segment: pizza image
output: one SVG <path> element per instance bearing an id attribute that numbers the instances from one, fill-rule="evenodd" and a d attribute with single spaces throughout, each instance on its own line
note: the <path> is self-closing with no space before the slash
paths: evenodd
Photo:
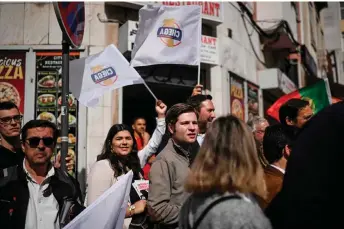
<path id="1" fill-rule="evenodd" d="M 231 109 L 231 113 L 235 116 L 241 119 L 242 120 L 244 120 L 244 111 L 243 107 L 241 103 L 238 99 L 234 99 L 232 102 Z"/>
<path id="2" fill-rule="evenodd" d="M 0 102 L 10 101 L 14 103 L 18 108 L 20 105 L 20 95 L 18 91 L 12 84 L 5 82 L 0 82 Z"/>

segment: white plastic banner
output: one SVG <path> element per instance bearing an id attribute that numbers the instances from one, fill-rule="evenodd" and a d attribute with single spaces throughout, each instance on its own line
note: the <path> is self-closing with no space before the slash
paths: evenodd
<path id="1" fill-rule="evenodd" d="M 131 65 L 134 67 L 162 64 L 199 65 L 200 61 L 201 33 L 201 7 L 197 5 L 183 6 L 175 7 L 177 6 L 151 5 L 147 5 L 139 10 L 139 24 L 132 55 Z"/>
<path id="2" fill-rule="evenodd" d="M 130 66 L 128 62 L 125 58 L 114 45 L 110 45 L 100 53 L 83 58 L 74 60 L 70 62 L 70 75 L 69 84 L 70 90 L 80 103 L 88 107 L 93 107 L 97 105 L 99 101 L 99 98 L 109 91 L 129 85 L 140 84 L 144 82 L 142 78 L 134 68 Z"/>

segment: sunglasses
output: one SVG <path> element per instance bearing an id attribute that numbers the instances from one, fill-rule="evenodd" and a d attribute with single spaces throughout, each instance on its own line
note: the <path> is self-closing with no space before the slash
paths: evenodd
<path id="1" fill-rule="evenodd" d="M 23 116 L 21 115 L 14 115 L 16 116 L 12 116 L 4 117 L 0 118 L 0 122 L 5 124 L 9 124 L 12 123 L 12 119 L 15 123 L 18 123 L 22 121 Z"/>
<path id="2" fill-rule="evenodd" d="M 45 137 L 41 138 L 37 137 L 32 137 L 27 139 L 26 140 L 26 141 L 32 149 L 33 148 L 37 148 L 40 143 L 41 139 L 42 140 L 44 145 L 47 147 L 52 147 L 54 144 L 55 143 L 53 138 L 51 137 Z"/>

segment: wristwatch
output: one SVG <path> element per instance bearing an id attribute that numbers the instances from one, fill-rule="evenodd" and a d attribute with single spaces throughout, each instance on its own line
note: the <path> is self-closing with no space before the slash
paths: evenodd
<path id="1" fill-rule="evenodd" d="M 129 208 L 130 216 L 134 215 L 135 213 L 135 205 L 130 205 Z"/>

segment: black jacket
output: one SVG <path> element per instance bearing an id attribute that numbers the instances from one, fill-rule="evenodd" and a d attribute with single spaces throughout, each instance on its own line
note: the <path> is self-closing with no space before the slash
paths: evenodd
<path id="1" fill-rule="evenodd" d="M 6 172 L 7 176 L 0 178 L 0 222 L 1 228 L 12 229 L 24 229 L 25 227 L 26 215 L 28 206 L 29 196 L 28 182 L 24 171 L 22 165 L 19 165 L 14 167 L 8 168 Z M 68 208 L 70 211 L 68 215 L 69 217 L 68 222 L 84 209 L 77 201 L 81 201 L 81 193 L 78 182 L 73 178 L 60 170 L 55 168 L 55 175 L 51 177 L 48 188 L 44 192 L 44 197 L 53 194 L 59 205 L 60 225 L 62 220 L 61 215 L 62 210 L 67 202 L 71 202 L 73 206 Z"/>
<path id="2" fill-rule="evenodd" d="M 344 134 L 344 103 L 340 102 L 326 108 L 321 111 L 310 120 L 299 133 L 288 160 L 282 188 L 280 192 L 273 200 L 266 210 L 266 214 L 270 220 L 274 229 L 309 228 L 341 228 L 343 225 L 343 214 L 341 208 L 344 204 L 344 197 L 343 199 L 344 187 L 342 184 L 344 176 L 343 164 L 344 160 L 344 148 L 343 144 Z"/>
<path id="3" fill-rule="evenodd" d="M 24 154 L 21 149 L 18 149 L 16 153 L 0 145 L 0 177 L 2 177 L 1 172 L 2 169 L 7 168 L 18 165 L 18 164 L 22 163 L 24 158 Z"/>

